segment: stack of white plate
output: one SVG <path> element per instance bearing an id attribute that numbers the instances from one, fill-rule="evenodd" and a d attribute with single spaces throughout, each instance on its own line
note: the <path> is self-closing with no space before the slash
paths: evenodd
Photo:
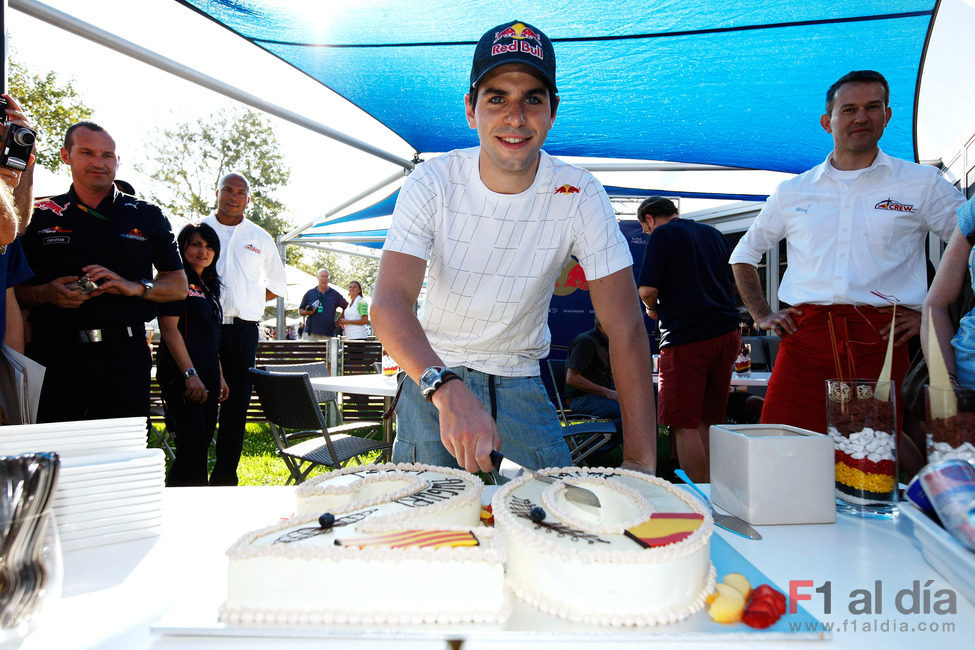
<path id="1" fill-rule="evenodd" d="M 90 455 L 123 452 L 132 452 L 146 449 L 146 419 L 141 417 L 5 426 L 0 437 L 0 455 L 14 455 L 32 452 L 56 451 L 62 459 Z"/>
<path id="2" fill-rule="evenodd" d="M 66 551 L 155 536 L 160 533 L 162 520 L 162 494 L 165 476 L 165 455 L 160 449 L 144 449 L 140 451 L 100 455 L 93 455 L 63 459 L 53 505 L 62 547 Z"/>
<path id="3" fill-rule="evenodd" d="M 160 533 L 162 514 L 162 496 L 165 479 L 165 455 L 161 449 L 146 449 L 146 417 L 124 418 L 8 426 L 0 429 L 0 455 L 16 455 L 32 452 L 57 452 L 61 459 L 61 467 L 53 502 L 53 507 L 63 550 L 73 550 L 154 536 Z"/>

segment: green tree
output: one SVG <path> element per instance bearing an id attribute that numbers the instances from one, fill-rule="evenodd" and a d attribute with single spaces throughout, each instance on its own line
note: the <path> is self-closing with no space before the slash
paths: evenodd
<path id="1" fill-rule="evenodd" d="M 166 212 L 196 221 L 214 210 L 216 184 L 224 174 L 235 171 L 244 174 L 250 182 L 251 200 L 246 216 L 276 238 L 288 230 L 289 222 L 283 215 L 286 206 L 275 197 L 290 179 L 290 170 L 285 164 L 276 135 L 266 116 L 251 109 L 222 110 L 192 122 L 182 122 L 156 131 L 147 145 L 147 162 L 136 165 L 137 169 L 157 182 L 150 192 L 151 199 Z"/>
<path id="2" fill-rule="evenodd" d="M 48 71 L 44 76 L 29 72 L 26 67 L 12 57 L 8 61 L 8 93 L 21 104 L 38 134 L 35 152 L 38 164 L 57 174 L 61 166 L 60 151 L 65 131 L 73 123 L 91 118 L 93 111 L 85 105 L 75 90 L 71 81 L 61 83 L 53 71 Z"/>
<path id="3" fill-rule="evenodd" d="M 374 288 L 379 266 L 379 259 L 328 251 L 317 252 L 313 265 L 303 264 L 302 269 L 316 276 L 318 269 L 327 268 L 330 273 L 330 284 L 346 290 L 350 281 L 355 280 L 361 284 L 363 291 L 368 297 Z"/>

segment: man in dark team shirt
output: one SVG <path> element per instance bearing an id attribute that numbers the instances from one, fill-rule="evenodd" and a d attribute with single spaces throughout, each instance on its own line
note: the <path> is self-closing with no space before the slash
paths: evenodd
<path id="1" fill-rule="evenodd" d="M 156 315 L 155 303 L 181 300 L 187 296 L 187 283 L 169 222 L 157 206 L 118 192 L 113 183 L 118 162 L 113 138 L 100 126 L 91 122 L 80 122 L 67 129 L 60 159 L 71 168 L 73 182 L 68 192 L 36 203 L 33 218 L 23 237 L 24 251 L 36 277 L 16 288 L 17 297 L 30 312 L 31 341 L 26 353 L 47 368 L 38 413 L 39 422 L 148 415 L 151 358 L 145 335 L 145 323 Z"/>

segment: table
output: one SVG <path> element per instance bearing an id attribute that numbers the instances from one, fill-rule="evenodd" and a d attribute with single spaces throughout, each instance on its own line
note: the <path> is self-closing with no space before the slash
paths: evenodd
<path id="1" fill-rule="evenodd" d="M 388 412 L 392 405 L 392 401 L 397 391 L 396 377 L 375 373 L 369 374 L 316 377 L 309 378 L 314 389 L 345 393 L 382 396 L 384 400 L 384 412 Z M 392 417 L 383 420 L 383 432 L 384 442 L 393 442 Z"/>
<path id="2" fill-rule="evenodd" d="M 746 375 L 742 375 L 737 373 L 732 374 L 731 386 L 748 386 L 767 387 L 771 372 L 765 372 L 753 371 Z M 652 377 L 654 384 L 659 383 L 659 373 L 653 373 Z"/>
<path id="3" fill-rule="evenodd" d="M 163 533 L 161 537 L 64 554 L 64 596 L 53 604 L 46 621 L 23 643 L 23 650 L 48 650 L 52 648 L 144 649 L 231 648 L 321 648 L 321 639 L 285 639 L 262 637 L 209 638 L 197 636 L 154 636 L 149 627 L 172 611 L 189 608 L 212 617 L 225 594 L 226 550 L 245 531 L 269 525 L 294 511 L 294 487 L 221 487 L 217 488 L 165 488 L 164 493 Z M 952 587 L 924 562 L 911 535 L 911 522 L 905 518 L 894 521 L 859 520 L 839 514 L 836 525 L 758 526 L 764 540 L 751 541 L 716 528 L 718 534 L 786 591 L 790 580 L 811 580 L 814 586 L 800 589 L 813 598 L 802 603 L 814 617 L 837 626 L 831 641 L 815 642 L 767 643 L 730 638 L 719 643 L 680 643 L 667 646 L 690 649 L 794 647 L 803 650 L 846 648 L 969 648 L 975 635 L 975 606 L 958 593 L 955 614 L 900 614 L 896 608 L 897 592 L 917 585 L 922 597 L 925 590 L 932 595 Z M 469 638 L 464 643 L 465 650 L 517 647 L 641 648 L 654 636 L 651 628 L 640 643 L 608 643 L 598 634 L 582 636 L 568 644 L 546 642 L 543 630 L 515 640 L 509 637 Z M 423 638 L 406 629 L 381 637 L 351 633 L 332 645 L 343 648 L 445 648 L 444 640 Z M 876 592 L 882 591 L 882 613 L 850 614 L 851 601 Z M 882 626 L 885 620 L 889 626 L 955 625 L 952 631 L 862 631 L 865 623 Z M 831 614 L 824 613 L 823 595 L 813 590 L 830 582 Z"/>

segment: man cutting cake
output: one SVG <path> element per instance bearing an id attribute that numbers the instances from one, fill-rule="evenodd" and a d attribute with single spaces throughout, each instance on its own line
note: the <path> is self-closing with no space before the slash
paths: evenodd
<path id="1" fill-rule="evenodd" d="M 516 463 L 533 468 L 572 464 L 556 415 L 539 380 L 539 360 L 548 355 L 550 336 L 546 322 L 551 291 L 565 261 L 573 254 L 584 268 L 596 314 L 607 327 L 614 378 L 622 410 L 625 467 L 651 472 L 655 469 L 655 412 L 649 378 L 649 347 L 631 270 L 632 260 L 604 189 L 589 173 L 548 156 L 541 148 L 555 120 L 558 105 L 555 54 L 550 40 L 535 27 L 516 20 L 487 31 L 476 46 L 465 105 L 468 125 L 478 132 L 480 147 L 452 151 L 422 164 L 409 176 L 400 193 L 383 250 L 372 308 L 374 331 L 408 377 L 397 406 L 397 436 L 393 456 L 394 462 L 418 462 L 490 471 L 490 451 L 499 449 Z M 419 317 L 413 311 L 428 265 L 425 302 Z"/>

